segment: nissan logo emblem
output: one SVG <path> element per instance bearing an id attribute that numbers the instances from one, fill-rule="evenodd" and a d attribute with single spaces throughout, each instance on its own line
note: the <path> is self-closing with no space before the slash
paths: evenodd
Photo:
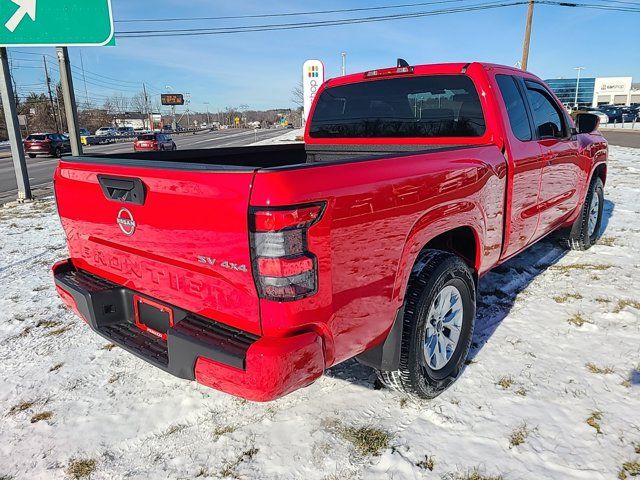
<path id="1" fill-rule="evenodd" d="M 126 208 L 122 208 L 118 213 L 116 221 L 119 227 L 125 235 L 130 236 L 134 234 L 136 227 L 136 223 L 130 211 Z"/>

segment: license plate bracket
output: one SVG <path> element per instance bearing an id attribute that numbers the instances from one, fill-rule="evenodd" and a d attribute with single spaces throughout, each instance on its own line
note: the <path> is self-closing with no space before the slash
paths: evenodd
<path id="1" fill-rule="evenodd" d="M 174 318 L 172 309 L 155 301 L 148 299 L 138 295 L 133 295 L 134 311 L 134 320 L 137 327 L 142 330 L 162 339 L 163 341 L 167 341 L 167 330 L 174 325 Z"/>

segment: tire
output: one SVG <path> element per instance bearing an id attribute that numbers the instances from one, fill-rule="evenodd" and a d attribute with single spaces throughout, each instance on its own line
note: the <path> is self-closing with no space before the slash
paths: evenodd
<path id="1" fill-rule="evenodd" d="M 447 252 L 436 250 L 427 250 L 417 262 L 411 274 L 405 300 L 399 369 L 394 371 L 377 371 L 378 377 L 384 385 L 394 390 L 403 392 L 418 398 L 431 399 L 439 395 L 455 381 L 467 356 L 472 339 L 475 317 L 475 284 L 471 270 L 461 258 Z M 457 324 L 459 333 L 457 341 L 453 347 L 446 341 L 455 335 L 454 328 L 448 327 L 452 322 Z M 438 352 L 443 343 L 447 344 L 446 350 L 445 363 L 438 365 Z M 434 331 L 436 340 L 432 356 L 426 342 L 427 338 L 434 338 Z M 437 303 L 448 306 L 442 312 L 448 320 L 442 321 L 442 315 L 438 314 Z M 440 302 L 446 301 L 446 292 L 452 293 L 449 304 Z M 461 304 L 452 305 L 456 296 Z M 449 330 L 449 337 L 445 334 Z"/>
<path id="2" fill-rule="evenodd" d="M 601 227 L 604 204 L 604 189 L 602 181 L 599 177 L 594 177 L 591 182 L 579 217 L 565 234 L 563 241 L 567 247 L 573 250 L 586 250 L 596 243 L 599 236 L 599 232 Z"/>
<path id="3" fill-rule="evenodd" d="M 28 154 L 29 158 L 33 158 L 32 159 L 36 157 L 36 154 L 30 153 Z"/>
<path id="4" fill-rule="evenodd" d="M 53 152 L 53 157 L 56 158 L 60 158 L 62 153 L 60 147 L 56 147 Z"/>

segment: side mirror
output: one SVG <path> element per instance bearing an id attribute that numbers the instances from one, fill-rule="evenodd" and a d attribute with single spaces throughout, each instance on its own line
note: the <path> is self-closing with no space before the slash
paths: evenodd
<path id="1" fill-rule="evenodd" d="M 578 133 L 593 133 L 599 127 L 600 119 L 597 115 L 588 113 L 579 113 L 576 117 L 576 124 Z"/>

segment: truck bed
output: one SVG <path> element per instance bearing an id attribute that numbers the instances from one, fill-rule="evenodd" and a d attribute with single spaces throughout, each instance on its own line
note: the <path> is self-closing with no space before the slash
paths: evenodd
<path id="1" fill-rule="evenodd" d="M 447 150 L 469 146 L 464 144 L 450 145 L 323 145 L 307 146 L 301 143 L 282 145 L 249 146 L 222 148 L 181 150 L 161 152 L 140 152 L 88 155 L 80 157 L 81 161 L 90 163 L 184 169 L 197 170 L 250 170 L 300 166 L 313 163 L 345 161 L 359 161 L 412 154 L 423 152 Z"/>

